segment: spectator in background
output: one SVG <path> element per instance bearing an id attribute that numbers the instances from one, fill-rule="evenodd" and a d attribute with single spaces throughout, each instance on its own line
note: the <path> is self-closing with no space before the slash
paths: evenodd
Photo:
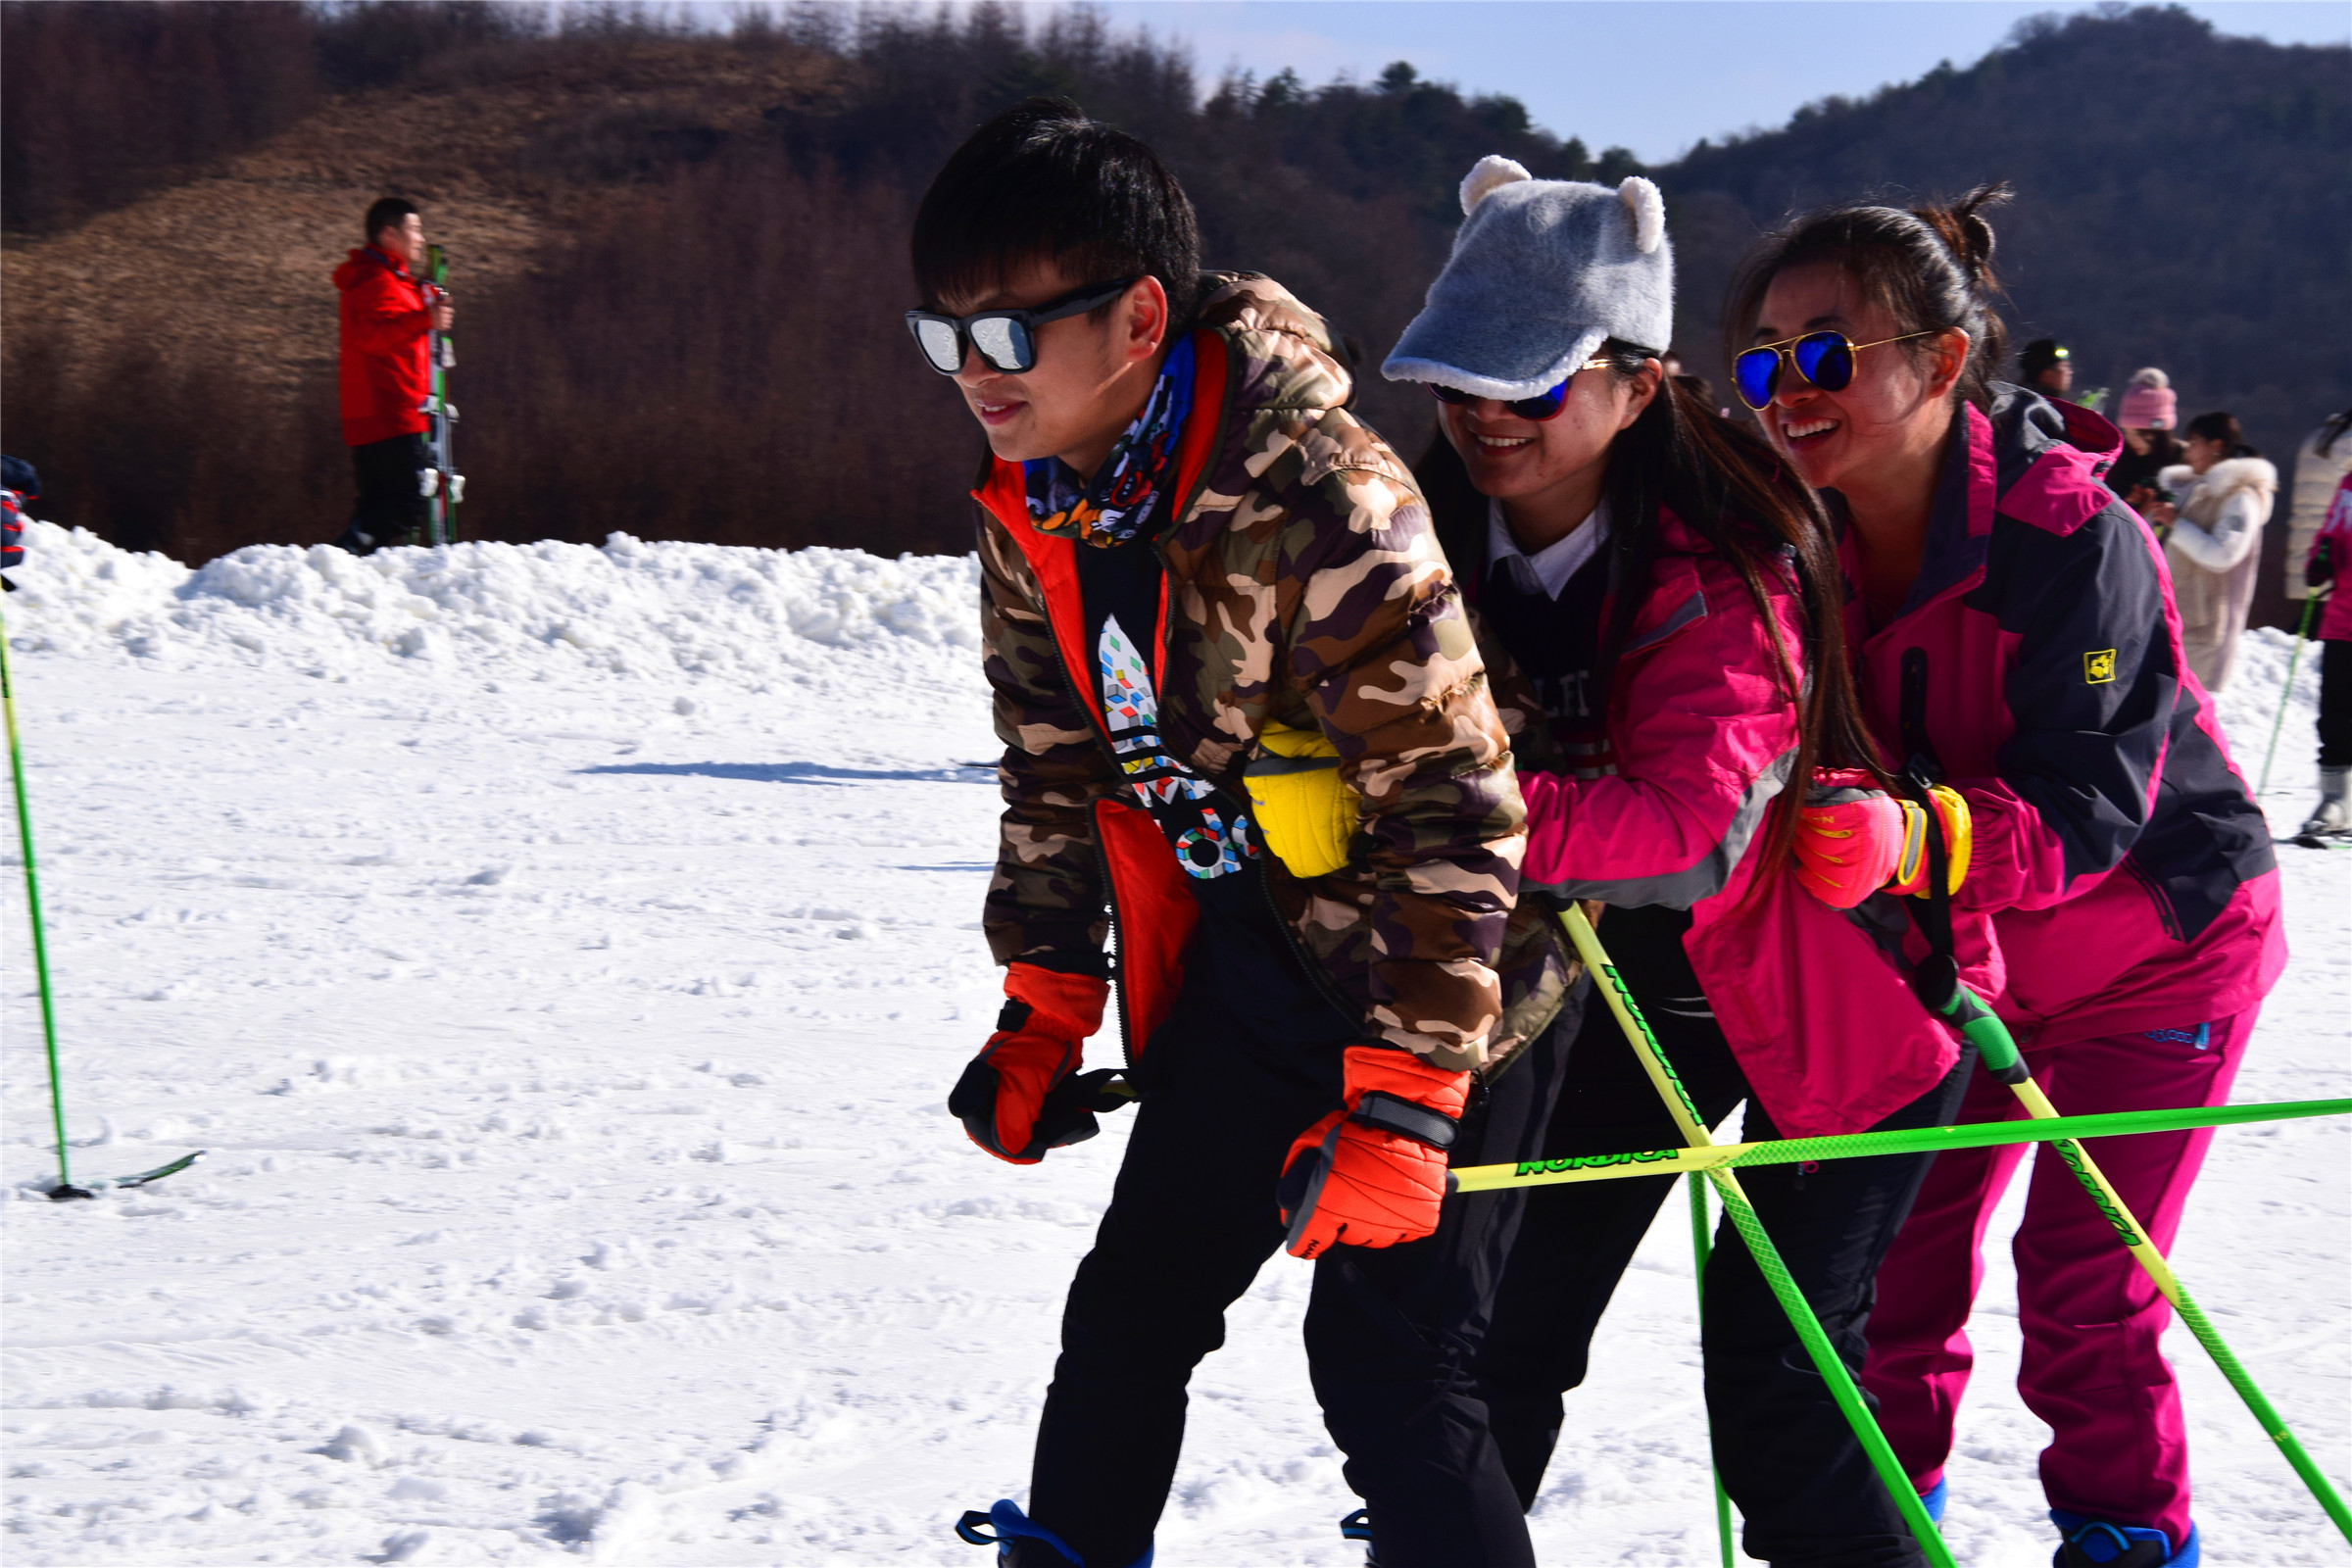
<path id="1" fill-rule="evenodd" d="M 0 568 L 20 566 L 24 559 L 23 524 L 25 517 L 24 504 L 39 499 L 40 487 L 36 471 L 30 464 L 15 457 L 0 457 Z M 0 590 L 15 592 L 17 584 L 0 574 Z"/>
<path id="2" fill-rule="evenodd" d="M 2105 478 L 2110 489 L 2145 517 L 2153 504 L 2172 499 L 2161 491 L 2158 481 L 2163 470 L 2185 461 L 2185 452 L 2171 434 L 2177 420 L 2177 399 L 2164 370 L 2146 367 L 2132 375 L 2117 410 L 2116 422 L 2123 430 L 2127 447 Z"/>
<path id="3" fill-rule="evenodd" d="M 2185 427 L 2185 464 L 2164 469 L 2159 484 L 2178 498 L 2173 503 L 2157 502 L 2147 510 L 2148 519 L 2163 528 L 2181 624 L 2183 657 L 2208 691 L 2220 692 L 2228 683 L 2254 591 L 2261 534 L 2270 516 L 2278 483 L 2276 467 L 2246 444 L 2234 415 L 2216 411 L 2199 416 Z"/>
<path id="4" fill-rule="evenodd" d="M 2305 560 L 2301 575 L 2289 571 L 2289 592 L 2296 597 L 2325 597 L 2313 634 L 2322 641 L 2322 676 L 2318 722 L 2321 800 L 2298 830 L 2299 842 L 2315 847 L 2352 834 L 2352 597 L 2334 586 L 2352 565 L 2352 410 L 2345 410 L 2313 433 L 2298 452 L 2288 561 Z"/>
<path id="5" fill-rule="evenodd" d="M 2296 563 L 2309 561 L 2318 535 L 2333 502 L 2339 480 L 2352 466 L 2352 409 L 2337 414 L 2312 432 L 2298 448 L 2290 492 L 2290 517 L 2285 559 L 2288 564 L 2286 590 L 2289 599 L 2300 601 L 2314 596 L 2314 590 L 2294 568 Z M 2337 567 L 2352 564 L 2338 559 Z"/>
<path id="6" fill-rule="evenodd" d="M 341 409 L 345 442 L 352 450 L 358 496 L 349 525 L 333 543 L 358 555 L 406 542 L 429 515 L 423 474 L 431 466 L 424 436 L 430 421 L 423 408 L 430 386 L 429 334 L 449 328 L 455 315 L 445 293 L 416 276 L 427 254 L 421 219 L 413 203 L 387 196 L 369 206 L 363 224 L 368 242 L 332 273 L 340 298 L 339 315 Z"/>
<path id="7" fill-rule="evenodd" d="M 2068 399 L 2072 386 L 2071 352 L 2052 338 L 2040 338 L 2026 344 L 2020 352 L 2020 384 L 2044 397 Z"/>

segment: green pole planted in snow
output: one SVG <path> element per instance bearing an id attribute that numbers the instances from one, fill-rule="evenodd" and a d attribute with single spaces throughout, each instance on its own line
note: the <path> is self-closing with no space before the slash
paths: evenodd
<path id="1" fill-rule="evenodd" d="M 2280 701 L 2270 735 L 2265 761 L 2257 792 L 2258 798 L 2266 793 L 2279 736 L 2286 711 L 2291 703 L 2292 687 L 2302 649 L 2307 639 L 2314 612 L 2321 601 L 2321 596 L 2315 593 L 2305 599 L 2306 608 L 2301 616 L 2282 688 Z"/>
<path id="2" fill-rule="evenodd" d="M 13 696 L 13 681 L 8 661 L 8 642 L 4 617 L 0 617 L 0 709 L 4 713 L 27 901 L 29 923 L 40 1004 L 51 1093 L 60 1185 L 50 1193 L 53 1199 L 87 1198 L 91 1195 L 71 1183 L 52 988 L 47 961 L 43 924 L 24 773 Z"/>
<path id="3" fill-rule="evenodd" d="M 1693 1171 L 1688 1181 L 1694 1261 L 1694 1279 L 1701 1314 L 1703 1335 L 1704 1277 L 1711 1250 L 1710 1239 L 1711 1230 L 1706 1182 L 1700 1173 Z M 1710 1465 L 1722 1568 L 1736 1568 L 1735 1545 L 1731 1506 L 1719 1470 L 1712 1462 L 1711 1419 L 1708 1434 Z"/>

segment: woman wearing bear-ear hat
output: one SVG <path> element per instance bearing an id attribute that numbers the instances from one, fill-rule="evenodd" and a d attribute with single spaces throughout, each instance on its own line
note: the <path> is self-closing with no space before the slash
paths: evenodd
<path id="1" fill-rule="evenodd" d="M 1797 804 L 1785 785 L 1823 773 L 1885 802 L 1842 659 L 1837 550 L 1820 508 L 1762 445 L 1662 374 L 1672 322 L 1673 264 L 1658 188 L 1639 176 L 1616 187 L 1535 179 L 1516 163 L 1489 157 L 1463 182 L 1464 220 L 1448 263 L 1383 370 L 1431 388 L 1443 432 L 1416 471 L 1478 626 L 1530 814 L 1521 900 L 1600 903 L 1600 939 L 1710 1126 L 1746 1100 L 1745 1138 L 1799 1136 L 1948 1122 L 1961 1086 L 1959 1051 L 1864 929 L 1803 889 L 1820 872 L 1791 858 Z M 1716 1459 L 1754 1554 L 1781 1564 L 1916 1564 L 1920 1550 L 1744 1246 L 1728 1236 L 1708 1263 L 1702 1338 Z M 1535 1502 L 1600 1313 L 1672 1181 L 1649 1177 L 1527 1190 L 1488 1329 L 1470 1363 L 1496 1449 L 1523 1506 Z M 1854 1366 L 1873 1270 L 1925 1169 L 1925 1156 L 1787 1169 L 1744 1184 L 1797 1281 Z M 1529 1069 L 1565 1057 L 1542 1151 L 1550 1158 L 1655 1149 L 1684 1141 L 1609 1009 L 1592 1000 L 1529 1054 Z M 1368 1493 L 1378 1561 L 1392 1562 L 1380 1493 Z M 1984 944 L 1964 929 L 1965 956 L 1981 985 Z"/>

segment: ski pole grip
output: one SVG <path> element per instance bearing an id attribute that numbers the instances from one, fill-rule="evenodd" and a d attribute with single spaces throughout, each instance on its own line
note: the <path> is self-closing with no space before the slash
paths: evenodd
<path id="1" fill-rule="evenodd" d="M 1950 1002 L 1939 1010 L 1976 1046 L 1985 1070 L 1997 1081 L 2007 1086 L 2027 1081 L 2031 1076 L 2015 1042 L 2004 1024 L 1968 987 L 1955 986 Z"/>

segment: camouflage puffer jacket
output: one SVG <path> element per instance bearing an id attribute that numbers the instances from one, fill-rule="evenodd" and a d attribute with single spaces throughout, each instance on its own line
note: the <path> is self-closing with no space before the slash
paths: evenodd
<path id="1" fill-rule="evenodd" d="M 1407 465 L 1345 408 L 1352 383 L 1322 321 L 1278 285 L 1257 274 L 1211 274 L 1193 337 L 1199 367 L 1168 521 L 1155 534 L 1166 593 L 1156 663 L 1159 730 L 1171 754 L 1239 799 L 1242 773 L 1268 723 L 1323 732 L 1362 804 L 1348 864 L 1331 874 L 1300 879 L 1264 856 L 1273 902 L 1300 952 L 1365 1021 L 1365 1034 L 1455 1069 L 1490 1067 L 1550 1018 L 1566 987 L 1556 945 L 1538 932 L 1506 989 L 1494 969 L 1516 895 L 1525 818 L 1507 745 L 1457 593 Z M 986 672 L 994 688 L 1005 810 L 984 923 L 998 960 L 1093 962 L 1105 942 L 1105 908 L 1118 925 L 1120 1014 L 1130 1053 L 1140 1051 L 1173 1003 L 1198 906 L 1160 832 L 1133 803 L 1102 735 L 1070 551 L 1089 548 L 1030 527 L 1017 465 L 991 461 L 978 487 Z"/>

